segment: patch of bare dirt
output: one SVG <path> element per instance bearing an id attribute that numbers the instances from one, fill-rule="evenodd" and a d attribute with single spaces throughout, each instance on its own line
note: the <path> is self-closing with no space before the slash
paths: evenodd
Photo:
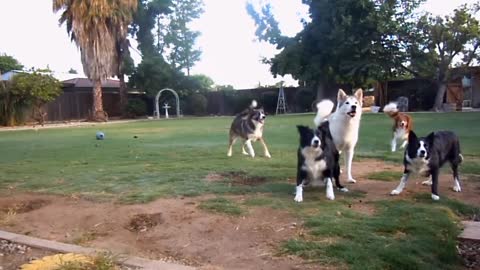
<path id="1" fill-rule="evenodd" d="M 152 214 L 137 214 L 132 217 L 129 222 L 127 226 L 127 230 L 134 232 L 145 232 L 150 229 L 158 225 L 159 224 L 163 223 L 162 214 L 160 213 L 156 213 Z"/>
<path id="2" fill-rule="evenodd" d="M 217 173 L 212 173 L 208 174 L 205 178 L 206 181 L 211 182 L 216 182 L 221 181 L 225 179 L 231 179 L 233 185 L 244 186 L 255 186 L 260 185 L 266 182 L 268 180 L 264 177 L 249 176 L 246 172 L 242 171 L 229 171 L 231 172 Z"/>
<path id="3" fill-rule="evenodd" d="M 374 215 L 376 210 L 374 206 L 372 204 L 364 202 L 364 200 L 360 199 L 354 201 L 348 205 L 349 208 L 355 211 L 369 216 L 373 216 Z"/>
<path id="4" fill-rule="evenodd" d="M 51 203 L 33 211 L 16 214 L 9 224 L 2 225 L 2 229 L 9 231 L 62 242 L 71 243 L 81 242 L 82 245 L 106 249 L 118 254 L 126 254 L 155 259 L 168 260 L 210 269 L 326 269 L 315 264 L 308 264 L 298 257 L 276 254 L 282 241 L 303 235 L 303 227 L 291 224 L 301 224 L 301 220 L 282 211 L 263 208 L 252 208 L 245 216 L 233 217 L 205 212 L 197 207 L 204 197 L 191 198 L 161 199 L 143 205 L 122 205 L 111 203 L 103 203 L 65 197 L 57 197 L 35 194 L 13 194 L 0 197 L 0 209 L 7 202 L 40 199 L 48 199 Z M 128 229 L 128 225 L 135 228 L 134 232 Z M 80 235 L 82 241 L 78 240 Z"/>
<path id="5" fill-rule="evenodd" d="M 30 199 L 32 200 L 27 200 L 18 202 L 12 201 L 9 205 L 8 203 L 0 207 L 0 211 L 6 213 L 10 212 L 19 213 L 24 213 L 39 209 L 40 208 L 44 206 L 49 204 L 50 202 L 49 200 L 41 199 Z"/>

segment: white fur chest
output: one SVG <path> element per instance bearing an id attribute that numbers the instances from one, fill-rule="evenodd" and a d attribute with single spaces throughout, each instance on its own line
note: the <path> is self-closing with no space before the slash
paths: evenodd
<path id="1" fill-rule="evenodd" d="M 427 160 L 423 158 L 418 158 L 410 159 L 407 154 L 406 159 L 408 163 L 407 168 L 407 169 L 414 173 L 422 175 L 426 174 L 429 170 L 428 164 L 428 160 Z"/>
<path id="2" fill-rule="evenodd" d="M 263 124 L 259 123 L 258 123 L 255 128 L 254 132 L 253 133 L 248 135 L 248 138 L 253 141 L 255 141 L 260 138 L 262 138 L 263 134 Z"/>
<path id="3" fill-rule="evenodd" d="M 304 164 L 302 165 L 302 169 L 306 171 L 307 171 L 310 176 L 312 181 L 314 181 L 318 179 L 318 178 L 326 168 L 326 164 L 325 160 L 316 160 L 316 159 L 322 152 L 322 150 L 318 148 L 317 149 L 310 147 L 308 147 L 301 150 L 302 154 L 305 160 L 304 159 Z"/>
<path id="4" fill-rule="evenodd" d="M 358 140 L 358 135 L 361 115 L 357 115 L 353 120 L 350 116 L 345 115 L 341 115 L 338 113 L 333 113 L 329 120 L 330 122 L 330 131 L 332 135 L 334 142 L 336 146 L 339 151 L 355 146 Z"/>
<path id="5" fill-rule="evenodd" d="M 398 139 L 401 139 L 406 138 L 407 133 L 405 129 L 403 128 L 396 128 L 395 132 L 394 133 L 394 137 Z"/>

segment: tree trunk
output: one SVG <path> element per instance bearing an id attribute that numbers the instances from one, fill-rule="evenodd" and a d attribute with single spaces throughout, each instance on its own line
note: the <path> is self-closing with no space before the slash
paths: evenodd
<path id="1" fill-rule="evenodd" d="M 93 94 L 93 121 L 101 122 L 105 122 L 109 119 L 108 118 L 105 111 L 104 113 L 103 106 L 102 93 L 101 84 L 101 80 L 96 80 L 94 81 Z"/>
<path id="2" fill-rule="evenodd" d="M 432 110 L 436 111 L 437 112 L 443 111 L 443 102 L 444 98 L 447 88 L 447 83 L 445 82 L 438 82 L 438 89 L 436 94 L 434 106 Z"/>
<path id="3" fill-rule="evenodd" d="M 124 74 L 120 74 L 119 76 L 120 84 L 119 90 L 120 100 L 120 110 L 121 112 L 123 117 L 126 117 L 125 109 L 128 102 L 127 88 L 124 79 Z"/>

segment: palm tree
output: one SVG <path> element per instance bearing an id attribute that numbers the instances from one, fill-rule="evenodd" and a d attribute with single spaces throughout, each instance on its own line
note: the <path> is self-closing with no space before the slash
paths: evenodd
<path id="1" fill-rule="evenodd" d="M 59 20 L 60 24 L 66 23 L 67 31 L 71 38 L 80 49 L 82 63 L 85 75 L 93 82 L 93 120 L 98 121 L 107 121 L 106 114 L 103 109 L 101 82 L 109 77 L 117 74 L 119 65 L 116 44 L 117 40 L 126 39 L 128 26 L 131 22 L 133 13 L 136 9 L 137 5 L 137 0 L 53 0 L 53 12 L 64 10 Z"/>

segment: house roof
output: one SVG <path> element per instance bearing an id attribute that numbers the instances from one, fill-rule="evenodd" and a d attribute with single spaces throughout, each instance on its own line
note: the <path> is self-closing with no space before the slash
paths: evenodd
<path id="1" fill-rule="evenodd" d="M 14 75 L 21 73 L 23 73 L 23 71 L 19 70 L 10 70 L 12 71 L 8 71 L 2 74 L 1 75 L 1 76 L 0 80 L 3 81 L 7 81 L 11 79 Z"/>
<path id="2" fill-rule="evenodd" d="M 48 75 L 52 76 L 58 80 L 62 81 L 67 79 L 71 79 L 76 77 L 79 75 L 77 74 L 73 74 L 61 72 L 36 72 L 44 75 Z M 14 76 L 18 74 L 24 73 L 28 73 L 30 74 L 34 72 L 30 70 L 11 70 L 1 74 L 1 78 L 0 80 L 4 81 L 8 81 L 9 80 Z"/>
<path id="3" fill-rule="evenodd" d="M 87 78 L 75 78 L 71 79 L 62 81 L 63 84 L 66 85 L 77 88 L 92 88 L 93 84 L 91 80 Z M 118 80 L 106 79 L 108 80 L 102 81 L 102 88 L 119 88 L 120 86 L 120 81 Z"/>

